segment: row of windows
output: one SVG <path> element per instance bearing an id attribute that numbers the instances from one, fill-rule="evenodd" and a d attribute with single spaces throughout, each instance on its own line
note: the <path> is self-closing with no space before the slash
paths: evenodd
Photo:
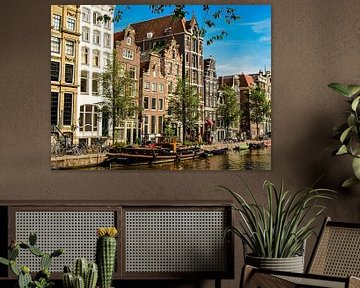
<path id="1" fill-rule="evenodd" d="M 65 64 L 64 68 L 65 76 L 65 83 L 67 83 L 72 84 L 74 81 L 74 65 L 72 64 Z M 52 61 L 51 62 L 51 81 L 60 81 L 60 62 Z"/>
<path id="2" fill-rule="evenodd" d="M 68 126 L 72 125 L 73 101 L 73 94 L 71 93 L 64 93 L 64 104 L 61 117 L 59 117 L 59 93 L 57 92 L 51 92 L 51 125 L 58 125 L 61 121 L 63 125 Z M 58 119 L 61 118 L 63 119 Z"/>
<path id="3" fill-rule="evenodd" d="M 159 92 L 164 92 L 164 84 L 160 83 L 160 84 L 155 83 L 151 83 L 151 91 L 156 93 L 159 88 Z M 146 81 L 148 82 L 145 82 L 144 89 L 146 90 L 150 90 L 150 82 Z"/>
<path id="4" fill-rule="evenodd" d="M 159 92 L 164 92 L 164 84 L 151 83 L 151 91 L 156 93 L 159 88 Z M 173 84 L 172 80 L 171 82 L 170 80 L 168 83 L 168 93 L 174 93 L 176 88 Z M 150 82 L 146 81 L 148 82 L 145 82 L 144 89 L 146 90 L 150 90 Z"/>
<path id="5" fill-rule="evenodd" d="M 92 43 L 99 46 L 101 45 L 101 32 L 97 30 L 94 30 L 92 34 Z M 90 29 L 87 27 L 82 27 L 82 41 L 90 43 Z M 110 48 L 111 46 L 111 35 L 107 33 L 104 33 L 103 36 L 103 46 L 106 47 Z"/>
<path id="6" fill-rule="evenodd" d="M 51 92 L 51 125 L 58 125 L 61 121 L 63 126 L 68 126 L 72 125 L 73 101 L 73 93 L 64 93 L 64 105 L 63 109 L 62 122 L 59 118 L 59 92 Z M 84 131 L 91 131 L 96 132 L 98 128 L 98 122 L 99 116 L 98 118 L 99 111 L 98 107 L 94 105 L 82 105 L 80 107 L 79 126 L 79 130 L 83 132 Z"/>
<path id="7" fill-rule="evenodd" d="M 57 14 L 53 14 L 52 25 L 53 23 L 53 29 L 59 31 L 61 30 L 62 24 L 62 16 Z M 76 31 L 76 19 L 68 16 L 66 19 L 66 27 L 65 25 L 66 30 L 74 32 Z"/>
<path id="8" fill-rule="evenodd" d="M 123 57 L 124 59 L 133 60 L 134 58 L 134 51 L 130 49 L 124 48 L 123 51 Z"/>
<path id="9" fill-rule="evenodd" d="M 101 20 L 101 14 L 97 12 L 90 13 L 90 10 L 84 7 L 82 9 L 82 13 L 81 18 L 82 16 L 82 21 L 89 23 L 92 22 L 93 25 L 101 26 L 102 22 L 104 22 L 104 27 L 108 29 L 111 29 L 111 24 L 112 22 L 110 20 L 104 21 Z M 91 20 L 92 17 L 92 21 Z"/>
<path id="10" fill-rule="evenodd" d="M 144 130 L 143 131 L 145 135 L 148 134 L 158 134 L 163 132 L 163 116 L 151 116 L 145 115 L 143 119 L 144 126 Z M 150 124 L 149 122 L 150 119 Z M 150 127 L 150 131 L 149 129 Z"/>
<path id="11" fill-rule="evenodd" d="M 90 53 L 90 49 L 86 47 L 82 47 L 81 54 L 81 64 L 88 65 L 90 65 Z M 101 55 L 99 50 L 94 49 L 94 50 L 91 51 L 92 53 L 92 63 L 91 61 L 92 66 L 99 67 L 101 66 Z M 108 65 L 110 60 L 110 53 L 105 52 L 104 54 L 103 52 L 103 62 L 104 66 Z"/>
<path id="12" fill-rule="evenodd" d="M 164 110 L 164 99 L 162 98 L 157 99 L 157 98 L 152 97 L 151 100 L 151 110 L 158 110 L 160 111 Z M 149 97 L 144 97 L 143 102 L 143 108 L 147 110 L 149 109 Z"/>
<path id="13" fill-rule="evenodd" d="M 51 37 L 51 52 L 54 53 L 60 54 L 61 48 L 61 39 L 57 37 Z M 69 40 L 65 40 L 65 54 L 69 56 L 74 56 L 75 54 L 75 41 Z"/>
<path id="14" fill-rule="evenodd" d="M 81 71 L 80 78 L 80 92 L 84 94 L 88 93 L 94 95 L 99 95 L 100 91 L 100 83 L 101 79 L 100 78 L 100 74 L 95 72 L 91 73 L 91 78 L 90 76 L 90 72 L 86 71 Z M 132 85 L 128 87 L 128 93 L 133 96 L 135 97 L 137 93 L 135 81 Z M 91 82 L 91 87 L 92 89 L 90 91 L 90 84 Z"/>
<path id="15" fill-rule="evenodd" d="M 82 93 L 89 93 L 90 91 L 89 82 L 90 84 L 89 77 L 89 72 L 85 71 L 81 71 L 80 91 Z M 92 91 L 91 92 L 92 95 L 97 95 L 99 94 L 100 76 L 98 73 L 92 73 L 91 76 Z"/>

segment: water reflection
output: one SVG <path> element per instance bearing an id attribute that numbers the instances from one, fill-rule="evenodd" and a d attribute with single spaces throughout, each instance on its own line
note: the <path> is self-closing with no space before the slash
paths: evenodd
<path id="1" fill-rule="evenodd" d="M 126 165 L 112 165 L 111 170 L 271 170 L 271 150 L 269 147 L 264 149 L 254 150 L 228 151 L 227 154 L 214 156 L 204 159 L 188 160 L 176 163 L 167 163 L 151 165 L 128 166 Z M 91 169 L 103 170 L 111 168 L 96 167 Z"/>

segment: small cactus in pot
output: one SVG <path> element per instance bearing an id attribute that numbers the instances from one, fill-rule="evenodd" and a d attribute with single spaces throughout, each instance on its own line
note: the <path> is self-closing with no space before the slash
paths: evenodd
<path id="1" fill-rule="evenodd" d="M 84 258 L 78 258 L 75 262 L 74 267 L 74 271 L 72 274 L 70 267 L 66 266 L 64 267 L 63 280 L 63 288 L 95 288 L 97 283 L 98 275 L 98 268 L 96 263 L 89 262 Z"/>
<path id="2" fill-rule="evenodd" d="M 112 277 L 114 270 L 115 261 L 116 255 L 116 245 L 117 247 L 116 237 L 118 233 L 117 229 L 114 227 L 102 227 L 97 229 L 97 234 L 98 236 L 96 250 L 96 259 L 99 270 L 99 288 L 110 288 L 111 286 Z"/>

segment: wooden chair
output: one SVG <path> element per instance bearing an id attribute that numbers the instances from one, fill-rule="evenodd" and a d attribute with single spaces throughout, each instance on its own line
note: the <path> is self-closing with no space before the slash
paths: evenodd
<path id="1" fill-rule="evenodd" d="M 351 223 L 333 222 L 330 218 L 326 218 L 323 225 L 305 274 L 282 272 L 260 269 L 247 265 L 243 268 L 240 287 L 245 288 L 265 288 L 282 287 L 286 288 L 295 287 L 312 287 L 351 288 L 360 287 L 360 223 Z"/>

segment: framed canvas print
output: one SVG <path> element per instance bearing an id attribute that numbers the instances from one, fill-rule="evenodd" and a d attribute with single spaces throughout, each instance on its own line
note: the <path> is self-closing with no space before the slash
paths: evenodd
<path id="1" fill-rule="evenodd" d="M 271 5 L 51 5 L 51 169 L 142 170 L 271 170 Z"/>

